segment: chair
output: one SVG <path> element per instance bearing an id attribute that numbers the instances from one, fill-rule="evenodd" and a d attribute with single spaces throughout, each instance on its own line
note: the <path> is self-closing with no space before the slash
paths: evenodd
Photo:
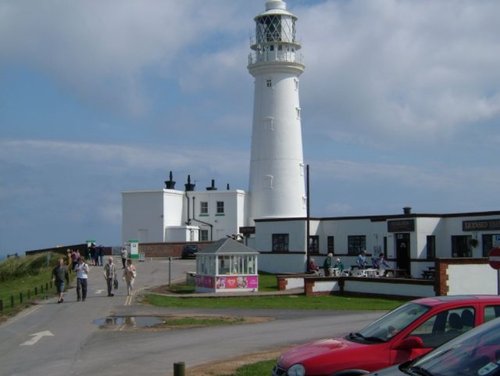
<path id="1" fill-rule="evenodd" d="M 461 319 L 463 326 L 466 326 L 470 328 L 474 327 L 474 315 L 472 311 L 468 309 L 466 309 L 462 312 L 461 316 Z"/>
<path id="2" fill-rule="evenodd" d="M 457 313 L 451 313 L 448 319 L 449 327 L 450 327 L 450 331 L 459 331 L 463 329 L 463 325 L 462 320 L 459 314 Z"/>

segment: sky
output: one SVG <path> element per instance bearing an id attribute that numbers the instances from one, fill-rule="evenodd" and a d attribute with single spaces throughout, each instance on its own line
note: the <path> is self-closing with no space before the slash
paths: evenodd
<path id="1" fill-rule="evenodd" d="M 189 175 L 199 190 L 209 186 L 213 178 L 217 187 L 247 190 L 253 105 L 253 80 L 247 69 L 250 41 L 255 32 L 254 17 L 264 10 L 266 0 L 0 0 L 0 254 L 86 242 L 89 238 L 104 246 L 121 244 L 121 191 L 162 189 L 170 171 L 181 188 Z M 305 163 L 310 166 L 311 215 L 315 217 L 398 214 L 408 205 L 414 213 L 453 213 L 500 210 L 500 22 L 500 2 L 496 0 L 287 0 L 288 9 L 298 17 L 297 32 L 306 69 L 299 80 Z"/>

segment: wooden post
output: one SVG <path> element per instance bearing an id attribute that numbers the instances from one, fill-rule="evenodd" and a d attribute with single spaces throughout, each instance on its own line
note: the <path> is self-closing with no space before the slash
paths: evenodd
<path id="1" fill-rule="evenodd" d="M 176 362 L 178 363 L 174 363 L 174 376 L 185 376 L 185 363 L 183 362 Z"/>

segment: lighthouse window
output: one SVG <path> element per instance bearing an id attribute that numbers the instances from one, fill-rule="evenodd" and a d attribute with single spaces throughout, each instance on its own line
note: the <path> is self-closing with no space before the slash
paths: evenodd
<path id="1" fill-rule="evenodd" d="M 298 90 L 299 88 L 299 81 L 296 77 L 294 80 L 295 86 L 295 90 Z"/>
<path id="2" fill-rule="evenodd" d="M 266 81 L 266 86 L 268 87 L 272 87 L 272 81 L 273 80 L 269 79 L 267 80 Z"/>
<path id="3" fill-rule="evenodd" d="M 301 117 L 301 109 L 297 107 L 296 106 L 296 111 L 297 119 L 300 119 Z"/>

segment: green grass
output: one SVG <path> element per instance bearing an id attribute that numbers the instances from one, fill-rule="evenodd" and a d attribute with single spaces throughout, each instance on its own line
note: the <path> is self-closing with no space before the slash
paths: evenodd
<path id="1" fill-rule="evenodd" d="M 308 297 L 304 295 L 262 296 L 228 297 L 213 298 L 171 297 L 163 296 L 152 294 L 148 294 L 145 298 L 145 302 L 156 306 L 182 308 L 200 308 L 219 309 L 232 308 L 259 309 L 289 309 L 320 310 L 390 310 L 404 303 L 406 301 L 377 298 L 334 296 L 320 296 Z"/>
<path id="2" fill-rule="evenodd" d="M 46 295 L 50 297 L 55 294 L 55 288 L 50 286 L 52 268 L 56 265 L 59 255 L 54 253 L 48 259 L 46 254 L 7 259 L 0 263 L 0 298 L 3 302 L 3 310 L 2 314 L 7 315 L 13 314 L 30 305 L 33 300 L 45 297 Z M 11 307 L 11 297 L 14 297 L 14 308 Z M 23 296 L 23 304 L 20 303 L 20 296 L 21 292 Z M 36 287 L 38 291 L 38 297 L 33 294 Z M 49 290 L 45 289 L 49 283 Z M 43 295 L 41 292 L 43 287 Z"/>
<path id="3" fill-rule="evenodd" d="M 275 359 L 272 360 L 262 361 L 251 364 L 245 365 L 237 369 L 234 376 L 253 376 L 270 375 L 273 367 L 276 363 Z"/>
<path id="4" fill-rule="evenodd" d="M 179 327 L 202 326 L 214 326 L 234 324 L 240 324 L 244 322 L 244 318 L 234 317 L 185 317 L 181 318 L 169 318 L 165 321 L 167 326 Z"/>

